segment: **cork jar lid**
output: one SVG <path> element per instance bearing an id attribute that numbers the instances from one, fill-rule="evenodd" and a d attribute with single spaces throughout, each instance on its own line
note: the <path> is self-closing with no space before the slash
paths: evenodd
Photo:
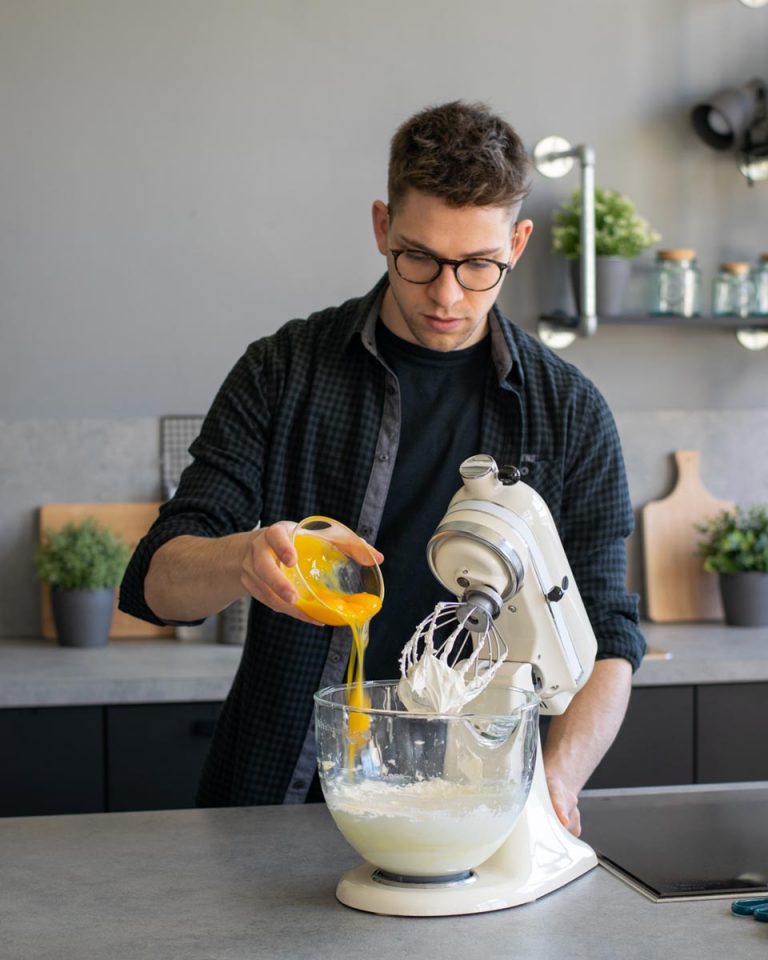
<path id="1" fill-rule="evenodd" d="M 739 261 L 727 262 L 721 264 L 720 268 L 722 272 L 730 273 L 736 275 L 742 275 L 747 274 L 750 270 L 751 266 L 749 262 Z"/>
<path id="2" fill-rule="evenodd" d="M 661 249 L 656 252 L 656 258 L 659 260 L 674 261 L 689 261 L 695 259 L 695 250 L 691 248 L 671 248 L 667 249 Z"/>

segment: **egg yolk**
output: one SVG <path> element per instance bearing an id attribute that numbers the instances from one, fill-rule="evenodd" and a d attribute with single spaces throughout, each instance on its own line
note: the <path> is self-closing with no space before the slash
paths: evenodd
<path id="1" fill-rule="evenodd" d="M 311 585 L 311 594 L 304 590 L 297 600 L 295 605 L 307 615 L 322 623 L 333 626 L 350 626 L 353 640 L 347 674 L 347 682 L 349 689 L 348 706 L 366 708 L 371 704 L 364 687 L 364 653 L 368 643 L 370 619 L 381 610 L 382 601 L 378 595 L 363 592 L 351 594 L 330 588 L 325 584 L 334 582 L 334 569 L 347 561 L 346 556 L 331 544 L 310 535 L 296 537 L 295 544 L 298 556 L 297 565 L 305 582 Z M 352 710 L 348 716 L 350 749 L 347 765 L 352 766 L 357 748 L 363 744 L 370 725 L 369 716 Z"/>

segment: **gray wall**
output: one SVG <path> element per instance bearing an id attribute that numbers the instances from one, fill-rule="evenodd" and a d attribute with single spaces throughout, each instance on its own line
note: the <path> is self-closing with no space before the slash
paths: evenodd
<path id="1" fill-rule="evenodd" d="M 158 494 L 157 419 L 161 414 L 202 412 L 244 345 L 287 319 L 364 292 L 384 268 L 370 235 L 370 202 L 384 195 L 387 145 L 396 124 L 423 105 L 457 97 L 485 100 L 514 123 L 528 145 L 553 132 L 597 149 L 597 183 L 628 193 L 668 244 L 696 246 L 707 284 L 720 259 L 752 258 L 767 249 L 768 182 L 749 189 L 731 157 L 712 153 L 695 139 L 688 120 L 691 103 L 725 85 L 768 74 L 768 9 L 751 11 L 734 0 L 607 0 L 461 3 L 276 0 L 213 2 L 198 0 L 6 0 L 0 4 L 0 114 L 4 120 L 0 175 L 0 635 L 36 633 L 36 593 L 30 562 L 35 508 L 43 501 L 144 499 Z M 749 354 L 725 331 L 604 327 L 593 340 L 576 344 L 563 354 L 594 379 L 618 414 L 635 504 L 665 493 L 671 481 L 667 454 L 676 447 L 700 446 L 712 493 L 751 500 L 768 497 L 766 435 L 768 352 Z M 569 304 L 564 267 L 548 250 L 551 209 L 577 185 L 575 174 L 561 181 L 536 180 L 526 211 L 537 226 L 527 254 L 502 293 L 502 307 L 531 331 L 540 311 Z M 636 261 L 631 301 L 639 306 L 651 253 Z M 641 587 L 634 545 L 632 586 Z"/>

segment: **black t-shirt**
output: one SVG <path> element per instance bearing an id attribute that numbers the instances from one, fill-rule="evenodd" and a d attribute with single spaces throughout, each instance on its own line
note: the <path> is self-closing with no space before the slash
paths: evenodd
<path id="1" fill-rule="evenodd" d="M 386 558 L 382 566 L 386 594 L 382 610 L 371 622 L 371 639 L 365 658 L 366 679 L 395 679 L 399 674 L 399 654 L 419 622 L 430 613 L 438 601 L 454 598 L 441 587 L 429 569 L 426 559 L 426 546 L 452 498 L 461 485 L 458 469 L 463 460 L 479 452 L 484 387 L 490 362 L 490 337 L 464 349 L 441 353 L 408 342 L 391 333 L 379 319 L 375 332 L 378 350 L 399 381 L 401 406 L 401 430 L 392 479 L 376 543 Z"/>

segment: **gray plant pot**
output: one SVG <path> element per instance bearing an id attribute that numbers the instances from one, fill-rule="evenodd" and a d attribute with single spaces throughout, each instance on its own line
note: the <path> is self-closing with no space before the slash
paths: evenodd
<path id="1" fill-rule="evenodd" d="M 623 314 L 627 290 L 631 274 L 631 261 L 627 258 L 615 256 L 597 256 L 596 261 L 596 312 L 599 317 L 617 316 Z M 581 310 L 581 296 L 580 259 L 570 261 L 571 279 L 577 311 Z"/>
<path id="2" fill-rule="evenodd" d="M 720 574 L 719 579 L 726 624 L 736 626 L 761 626 L 768 625 L 768 573 L 747 572 L 731 574 Z"/>
<path id="3" fill-rule="evenodd" d="M 95 590 L 64 590 L 53 588 L 51 592 L 52 611 L 59 644 L 68 647 L 102 647 L 107 645 L 112 621 L 115 590 L 110 588 Z"/>

